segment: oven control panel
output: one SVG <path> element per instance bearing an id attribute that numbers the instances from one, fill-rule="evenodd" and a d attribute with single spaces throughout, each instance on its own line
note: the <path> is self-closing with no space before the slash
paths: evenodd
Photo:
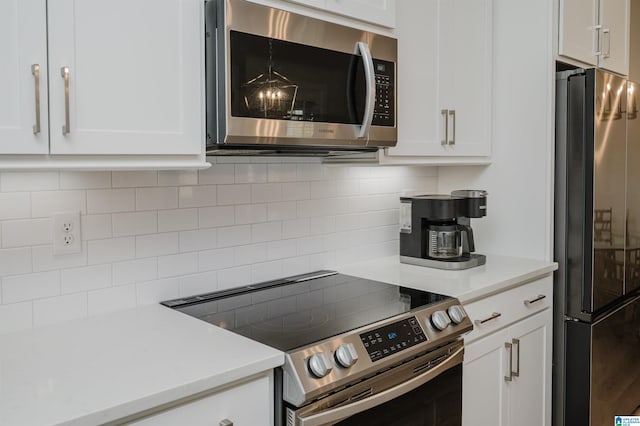
<path id="1" fill-rule="evenodd" d="M 427 338 L 416 317 L 413 316 L 359 335 L 362 342 L 372 362 L 379 360 L 427 340 Z"/>

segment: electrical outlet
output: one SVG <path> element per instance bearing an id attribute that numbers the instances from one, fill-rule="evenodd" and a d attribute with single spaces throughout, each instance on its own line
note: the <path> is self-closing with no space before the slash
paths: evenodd
<path id="1" fill-rule="evenodd" d="M 80 253 L 82 248 L 80 229 L 80 211 L 57 212 L 52 215 L 53 229 L 53 255 L 60 255 Z"/>

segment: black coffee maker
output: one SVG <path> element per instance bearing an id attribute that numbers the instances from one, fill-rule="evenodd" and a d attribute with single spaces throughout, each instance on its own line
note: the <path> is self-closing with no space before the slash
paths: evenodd
<path id="1" fill-rule="evenodd" d="M 457 190 L 448 195 L 422 195 L 410 197 L 401 197 L 400 218 L 400 262 L 442 269 L 457 270 L 466 269 L 484 264 L 487 259 L 484 255 L 474 253 L 475 247 L 473 233 L 470 223 L 470 218 L 479 218 L 486 215 L 486 202 L 487 192 L 480 190 Z"/>

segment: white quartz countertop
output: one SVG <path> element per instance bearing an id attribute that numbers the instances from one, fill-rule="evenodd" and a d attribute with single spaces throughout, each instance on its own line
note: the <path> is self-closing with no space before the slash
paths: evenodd
<path id="1" fill-rule="evenodd" d="M 486 264 L 481 266 L 459 271 L 442 270 L 421 266 L 400 263 L 399 256 L 393 256 L 374 259 L 346 266 L 339 268 L 339 272 L 368 279 L 380 281 L 457 297 L 463 304 L 489 296 L 551 273 L 557 269 L 557 263 L 537 260 L 491 255 L 487 255 Z"/>
<path id="2" fill-rule="evenodd" d="M 0 336 L 0 425 L 92 425 L 114 420 L 227 384 L 266 371 L 283 364 L 285 355 L 281 352 L 160 305 L 153 305 Z"/>

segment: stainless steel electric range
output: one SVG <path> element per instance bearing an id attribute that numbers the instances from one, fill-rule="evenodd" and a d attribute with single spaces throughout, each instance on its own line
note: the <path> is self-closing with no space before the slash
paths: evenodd
<path id="1" fill-rule="evenodd" d="M 472 324 L 457 299 L 441 295 L 327 271 L 318 271 L 249 286 L 163 302 L 167 306 L 285 352 L 285 365 L 275 370 L 275 425 L 299 426 L 328 425 L 389 425 L 461 426 L 463 341 L 461 336 L 472 329 Z"/>

